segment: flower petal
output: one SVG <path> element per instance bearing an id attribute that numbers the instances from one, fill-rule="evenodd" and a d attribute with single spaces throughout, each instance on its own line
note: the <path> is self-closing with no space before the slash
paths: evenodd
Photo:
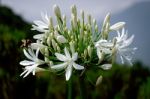
<path id="1" fill-rule="evenodd" d="M 55 69 L 58 70 L 66 68 L 66 67 L 68 63 L 67 62 L 60 64 L 51 66 L 51 69 Z"/>
<path id="2" fill-rule="evenodd" d="M 74 68 L 78 70 L 80 70 L 84 69 L 84 66 L 79 65 L 74 62 L 73 65 Z"/>
<path id="3" fill-rule="evenodd" d="M 33 38 L 36 39 L 42 40 L 44 36 L 44 34 L 36 34 L 38 35 L 34 35 Z"/>
<path id="4" fill-rule="evenodd" d="M 67 61 L 68 60 L 66 56 L 62 54 L 56 53 L 55 52 L 55 56 L 56 56 L 58 60 L 63 61 Z"/>
<path id="5" fill-rule="evenodd" d="M 71 57 L 69 52 L 67 48 L 65 47 L 64 51 L 67 58 L 70 59 Z"/>
<path id="6" fill-rule="evenodd" d="M 32 65 L 36 62 L 25 60 L 23 61 L 21 61 L 20 64 L 21 65 L 25 66 Z"/>
<path id="7" fill-rule="evenodd" d="M 42 49 L 46 47 L 45 45 L 38 43 L 31 43 L 31 47 L 32 49 L 36 49 L 37 51 L 38 48 Z"/>
<path id="8" fill-rule="evenodd" d="M 34 60 L 33 57 L 30 56 L 24 48 L 23 51 L 26 57 L 31 60 Z"/>
<path id="9" fill-rule="evenodd" d="M 41 21 L 34 21 L 34 24 L 42 28 L 48 28 L 48 24 L 45 23 Z"/>
<path id="10" fill-rule="evenodd" d="M 73 61 L 76 61 L 78 57 L 78 53 L 76 53 L 78 52 L 74 53 L 72 57 Z"/>
<path id="11" fill-rule="evenodd" d="M 72 66 L 70 64 L 66 69 L 65 78 L 66 76 L 66 80 L 67 82 L 70 78 L 72 73 Z"/>
<path id="12" fill-rule="evenodd" d="M 102 57 L 102 53 L 98 47 L 97 50 L 97 55 L 100 60 Z"/>

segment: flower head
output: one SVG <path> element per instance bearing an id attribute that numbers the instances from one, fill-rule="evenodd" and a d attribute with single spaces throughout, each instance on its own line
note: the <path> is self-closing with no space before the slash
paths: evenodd
<path id="1" fill-rule="evenodd" d="M 44 70 L 38 67 L 36 67 L 45 63 L 43 60 L 38 59 L 38 57 L 39 49 L 36 50 L 36 54 L 32 51 L 34 50 L 28 49 L 28 53 L 25 49 L 23 50 L 25 55 L 29 60 L 24 60 L 20 62 L 20 65 L 27 66 L 23 69 L 25 69 L 24 72 L 19 76 L 25 75 L 22 77 L 27 77 L 25 76 L 30 75 L 28 74 L 32 72 L 34 76 L 36 74 L 34 73 L 40 70 Z"/>
<path id="2" fill-rule="evenodd" d="M 127 47 L 131 45 L 130 44 L 133 42 L 134 36 L 133 34 L 132 36 L 128 38 L 128 34 L 126 30 L 125 32 L 125 30 L 123 27 L 121 34 L 118 30 L 118 36 L 116 38 L 116 45 L 115 46 L 117 53 L 120 55 L 121 61 L 123 64 L 125 59 L 129 64 L 133 65 L 132 64 L 131 59 L 132 61 L 132 56 L 134 53 L 134 51 L 138 48 L 131 48 Z"/>

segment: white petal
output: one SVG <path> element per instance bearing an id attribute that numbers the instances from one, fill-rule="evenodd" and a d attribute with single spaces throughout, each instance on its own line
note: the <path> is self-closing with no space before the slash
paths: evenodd
<path id="1" fill-rule="evenodd" d="M 56 53 L 55 52 L 55 56 L 56 56 L 58 60 L 63 61 L 67 61 L 68 60 L 66 56 L 62 54 Z"/>
<path id="2" fill-rule="evenodd" d="M 30 74 L 31 72 L 31 70 L 30 70 L 23 74 L 24 76 L 22 77 L 24 78 Z M 24 75 L 24 74 L 25 74 L 26 75 Z"/>
<path id="3" fill-rule="evenodd" d="M 109 49 L 111 48 L 103 48 L 102 51 L 103 52 L 106 54 L 109 54 L 113 52 Z"/>
<path id="4" fill-rule="evenodd" d="M 80 70 L 84 69 L 84 67 L 80 65 L 79 65 L 74 62 L 73 65 L 74 68 L 78 70 Z"/>
<path id="5" fill-rule="evenodd" d="M 28 49 L 28 51 L 31 57 L 33 57 L 34 60 L 36 57 L 34 53 L 33 49 Z"/>
<path id="6" fill-rule="evenodd" d="M 125 23 L 126 22 L 119 22 L 115 24 L 110 27 L 110 30 L 116 30 L 116 31 L 124 27 Z"/>
<path id="7" fill-rule="evenodd" d="M 104 64 L 100 66 L 102 69 L 107 70 L 111 69 L 112 65 L 113 64 Z"/>
<path id="8" fill-rule="evenodd" d="M 36 30 L 40 32 L 45 32 L 46 30 L 42 28 L 35 25 L 32 25 L 31 31 L 32 30 Z"/>
<path id="9" fill-rule="evenodd" d="M 33 38 L 36 39 L 42 40 L 44 36 L 44 34 L 36 34 L 38 35 L 34 35 Z"/>
<path id="10" fill-rule="evenodd" d="M 125 45 L 125 47 L 130 45 L 133 41 L 134 37 L 134 35 L 133 35 L 123 43 L 125 43 L 124 47 Z"/>
<path id="11" fill-rule="evenodd" d="M 70 78 L 72 73 L 72 66 L 69 65 L 66 69 L 65 77 L 66 75 L 66 80 L 67 82 Z"/>
<path id="12" fill-rule="evenodd" d="M 45 22 L 39 21 L 34 21 L 34 23 L 38 26 L 42 28 L 48 28 L 48 24 L 43 23 Z"/>
<path id="13" fill-rule="evenodd" d="M 124 64 L 124 60 L 122 56 L 120 55 L 121 60 L 122 64 Z"/>
<path id="14" fill-rule="evenodd" d="M 69 52 L 67 48 L 65 47 L 64 51 L 67 58 L 70 59 L 71 57 Z"/>
<path id="15" fill-rule="evenodd" d="M 25 60 L 23 61 L 21 61 L 20 64 L 21 65 L 25 66 L 30 65 L 32 65 L 36 62 Z"/>
<path id="16" fill-rule="evenodd" d="M 46 14 L 42 13 L 41 12 L 42 20 L 47 24 L 49 24 L 49 19 L 46 11 Z"/>
<path id="17" fill-rule="evenodd" d="M 32 49 L 36 49 L 37 51 L 38 48 L 42 49 L 46 47 L 45 45 L 38 43 L 31 43 L 31 47 Z"/>
<path id="18" fill-rule="evenodd" d="M 24 70 L 20 75 L 20 76 L 24 75 L 27 71 L 28 70 Z"/>
<path id="19" fill-rule="evenodd" d="M 74 53 L 72 57 L 73 61 L 76 61 L 78 57 L 78 53 L 76 53 L 78 52 Z"/>
<path id="20" fill-rule="evenodd" d="M 30 56 L 24 48 L 23 51 L 26 57 L 31 60 L 34 60 L 33 57 Z"/>
<path id="21" fill-rule="evenodd" d="M 54 69 L 58 70 L 66 68 L 67 64 L 67 62 L 60 64 L 51 66 L 52 69 Z"/>
<path id="22" fill-rule="evenodd" d="M 40 49 L 39 50 L 40 46 L 36 51 L 36 54 L 35 55 L 37 59 L 39 53 Z"/>
<path id="23" fill-rule="evenodd" d="M 97 55 L 100 60 L 102 57 L 102 53 L 98 47 L 97 50 Z"/>

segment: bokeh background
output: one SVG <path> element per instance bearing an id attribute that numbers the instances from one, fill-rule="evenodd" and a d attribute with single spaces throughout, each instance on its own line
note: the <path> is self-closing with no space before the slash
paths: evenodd
<path id="1" fill-rule="evenodd" d="M 119 21 L 126 21 L 126 27 L 128 30 L 129 35 L 135 34 L 135 38 L 132 47 L 136 46 L 138 49 L 134 56 L 134 64 L 132 67 L 125 65 L 123 66 L 118 63 L 114 64 L 113 68 L 109 71 L 96 70 L 92 71 L 87 71 L 84 81 L 86 90 L 85 95 L 90 99 L 150 99 L 150 63 L 149 59 L 150 41 L 149 36 L 150 38 L 150 0 L 93 0 L 89 1 L 85 0 L 43 0 L 45 1 L 39 0 L 0 0 L 0 99 L 63 99 L 67 99 L 67 85 L 65 81 L 64 75 L 57 75 L 47 72 L 43 73 L 39 73 L 35 76 L 31 75 L 24 79 L 19 76 L 22 71 L 22 66 L 19 65 L 19 61 L 25 58 L 20 47 L 21 41 L 22 39 L 27 38 L 32 39 L 32 37 L 36 32 L 30 30 L 32 22 L 35 20 L 41 19 L 41 12 L 47 12 L 50 16 L 54 16 L 52 5 L 56 4 L 60 6 L 62 13 L 66 14 L 68 19 L 70 16 L 70 5 L 75 4 L 79 10 L 78 13 L 80 13 L 80 9 L 83 9 L 87 13 L 91 14 L 98 22 L 100 29 L 103 20 L 105 16 L 108 12 L 111 12 L 111 25 Z M 81 99 L 79 89 L 80 87 L 77 76 L 73 76 L 72 81 L 72 97 L 75 99 Z M 99 75 L 103 75 L 103 79 L 101 84 L 95 87 L 95 81 Z"/>

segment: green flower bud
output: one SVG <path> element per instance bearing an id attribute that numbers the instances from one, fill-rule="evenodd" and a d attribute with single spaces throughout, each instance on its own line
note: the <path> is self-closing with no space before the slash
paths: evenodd
<path id="1" fill-rule="evenodd" d="M 56 51 L 57 47 L 57 44 L 53 38 L 52 41 L 52 45 L 55 51 Z"/>
<path id="2" fill-rule="evenodd" d="M 53 8 L 54 11 L 56 16 L 60 18 L 61 18 L 61 13 L 60 8 L 56 5 L 54 5 Z"/>

